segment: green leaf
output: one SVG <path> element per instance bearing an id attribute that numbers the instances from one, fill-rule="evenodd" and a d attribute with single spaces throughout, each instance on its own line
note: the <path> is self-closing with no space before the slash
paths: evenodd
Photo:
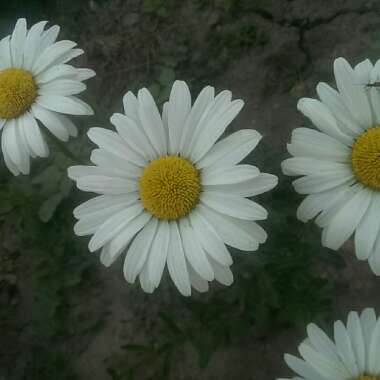
<path id="1" fill-rule="evenodd" d="M 38 214 L 41 221 L 45 223 L 49 221 L 50 221 L 54 214 L 54 213 L 61 202 L 63 198 L 61 194 L 55 194 L 46 200 L 42 205 L 39 210 Z"/>

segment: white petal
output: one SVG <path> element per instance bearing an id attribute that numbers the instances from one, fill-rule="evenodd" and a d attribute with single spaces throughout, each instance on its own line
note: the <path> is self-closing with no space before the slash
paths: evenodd
<path id="1" fill-rule="evenodd" d="M 182 295 L 187 296 L 191 296 L 191 288 L 190 281 L 181 238 L 177 223 L 176 221 L 172 222 L 169 222 L 170 234 L 170 240 L 169 244 L 168 253 L 167 264 L 169 273 L 173 281 L 178 289 Z"/>
<path id="2" fill-rule="evenodd" d="M 86 89 L 86 85 L 79 81 L 74 80 L 70 79 L 57 79 L 47 83 L 39 85 L 38 93 L 41 95 L 60 95 L 65 96 L 74 95 L 78 94 Z"/>
<path id="3" fill-rule="evenodd" d="M 317 100 L 308 98 L 301 98 L 298 102 L 297 106 L 298 110 L 302 112 L 305 116 L 309 118 L 316 127 L 322 132 L 332 137 L 345 144 L 351 144 L 353 139 L 345 135 L 339 130 L 338 125 L 333 115 L 327 107 L 321 102 Z"/>
<path id="4" fill-rule="evenodd" d="M 92 252 L 100 248 L 114 237 L 126 227 L 130 221 L 131 221 L 143 212 L 142 204 L 134 204 L 126 209 L 112 216 L 104 223 L 100 226 L 91 239 L 89 243 L 89 250 Z"/>
<path id="5" fill-rule="evenodd" d="M 242 164 L 240 165 L 231 166 L 225 167 L 216 167 L 206 168 L 202 170 L 201 175 L 202 181 L 202 185 L 225 185 L 243 182 L 248 181 L 258 176 L 260 172 L 255 166 Z"/>
<path id="6" fill-rule="evenodd" d="M 348 379 L 350 375 L 342 364 L 333 360 L 325 355 L 315 350 L 309 346 L 305 344 L 300 344 L 299 349 L 300 353 L 305 360 L 307 362 L 316 370 L 323 376 L 327 379 L 336 380 L 343 380 Z"/>
<path id="7" fill-rule="evenodd" d="M 380 195 L 373 192 L 371 202 L 367 210 L 359 224 L 355 232 L 355 247 L 356 255 L 359 260 L 367 260 L 371 254 L 374 248 L 377 236 L 379 235 L 380 229 Z"/>
<path id="8" fill-rule="evenodd" d="M 47 95 L 41 95 L 36 98 L 35 102 L 41 106 L 52 111 L 54 111 L 66 114 L 77 115 L 93 115 L 94 113 L 91 107 L 87 104 L 81 100 L 73 96 L 52 95 L 51 94 Z"/>
<path id="9" fill-rule="evenodd" d="M 40 41 L 38 55 L 39 53 L 39 57 L 43 51 L 48 47 L 52 45 L 56 40 L 60 31 L 60 27 L 58 25 L 54 25 L 42 33 L 41 39 Z"/>
<path id="10" fill-rule="evenodd" d="M 37 104 L 34 104 L 31 109 L 33 116 L 37 119 L 56 137 L 60 140 L 64 141 L 68 141 L 69 137 L 69 133 L 65 125 L 62 121 L 59 114 L 55 112 L 49 110 L 42 107 Z"/>
<path id="11" fill-rule="evenodd" d="M 39 74 L 51 66 L 56 63 L 76 46 L 75 42 L 67 40 L 62 40 L 47 47 L 36 60 L 32 68 L 32 72 L 35 76 Z M 62 61 L 58 63 L 63 63 Z"/>
<path id="12" fill-rule="evenodd" d="M 73 49 L 69 51 L 62 56 L 57 59 L 54 63 L 55 64 L 63 64 L 83 54 L 85 52 L 81 49 Z"/>
<path id="13" fill-rule="evenodd" d="M 379 374 L 380 372 L 380 363 L 379 359 L 380 355 L 380 319 L 379 317 L 372 333 L 372 335 L 371 342 L 368 349 L 368 367 L 367 369 L 369 373 L 374 374 Z"/>
<path id="14" fill-rule="evenodd" d="M 117 131 L 119 134 L 131 148 L 141 155 L 146 161 L 156 158 L 157 155 L 149 140 L 144 131 L 133 119 L 128 116 L 116 113 L 112 115 L 111 119 L 111 123 L 115 126 Z"/>
<path id="15" fill-rule="evenodd" d="M 107 168 L 95 166 L 81 165 L 77 165 L 68 168 L 68 177 L 73 180 L 76 181 L 83 177 L 92 176 L 103 176 L 111 178 L 125 178 L 126 176 L 118 170 Z"/>
<path id="16" fill-rule="evenodd" d="M 284 359 L 286 363 L 293 371 L 301 376 L 305 379 L 316 380 L 326 380 L 326 378 L 324 377 L 308 363 L 301 359 L 289 354 L 285 354 Z"/>
<path id="17" fill-rule="evenodd" d="M 293 157 L 283 161 L 281 164 L 282 170 L 285 175 L 292 176 L 319 174 L 332 171 L 332 172 L 336 172 L 340 170 L 345 170 L 348 166 L 348 164 L 335 162 L 331 161 L 324 161 L 313 158 L 303 157 Z"/>
<path id="18" fill-rule="evenodd" d="M 204 191 L 214 191 L 218 192 L 227 193 L 231 195 L 243 196 L 244 197 L 249 197 L 264 193 L 274 188 L 278 183 L 278 178 L 273 175 L 265 173 L 260 173 L 258 176 L 251 180 L 235 184 L 227 185 L 219 185 L 203 186 Z"/>
<path id="19" fill-rule="evenodd" d="M 169 141 L 169 153 L 173 155 L 180 152 L 180 144 L 186 120 L 190 111 L 191 107 L 191 97 L 189 89 L 186 83 L 182 81 L 175 81 L 172 87 L 169 100 L 168 107 L 168 119 Z"/>
<path id="20" fill-rule="evenodd" d="M 191 133 L 188 133 L 187 137 L 189 141 L 185 143 L 184 147 L 182 152 L 185 157 L 192 157 L 191 155 L 195 145 L 199 140 L 199 136 L 204 129 L 207 128 L 208 123 L 211 119 L 224 112 L 224 111 L 228 106 L 230 104 L 232 95 L 230 91 L 225 90 L 220 93 L 208 103 L 206 108 L 203 111 L 197 118 L 197 123 L 193 125 Z M 214 94 L 214 90 L 212 87 L 208 93 L 213 96 Z"/>
<path id="21" fill-rule="evenodd" d="M 221 265 L 218 261 L 214 260 L 210 255 L 209 259 L 211 264 L 212 265 L 215 276 L 215 280 L 223 285 L 228 286 L 230 286 L 233 282 L 233 274 L 229 267 L 227 266 Z"/>
<path id="22" fill-rule="evenodd" d="M 363 333 L 361 325 L 359 315 L 355 312 L 351 311 L 348 316 L 347 325 L 347 329 L 350 339 L 355 355 L 356 362 L 360 373 L 364 373 L 366 369 L 366 350 Z"/>
<path id="23" fill-rule="evenodd" d="M 344 58 L 337 58 L 334 63 L 334 72 L 337 86 L 347 108 L 353 111 L 353 116 L 363 127 L 368 128 L 373 124 L 372 115 L 368 99 L 367 98 L 364 87 L 358 86 L 359 79 L 354 72 L 348 63 Z"/>
<path id="24" fill-rule="evenodd" d="M 245 129 L 235 132 L 226 138 L 216 143 L 204 157 L 196 164 L 199 169 L 211 166 L 229 166 L 237 164 L 241 161 L 255 148 L 262 137 L 257 131 Z"/>
<path id="25" fill-rule="evenodd" d="M 80 219 L 74 226 L 74 231 L 77 236 L 91 235 L 95 233 L 97 229 L 111 217 L 116 213 L 120 212 L 124 210 L 128 207 L 135 205 L 137 202 L 137 198 L 131 198 L 130 200 L 123 202 L 115 202 L 111 204 L 106 208 L 100 208 L 87 214 Z"/>
<path id="26" fill-rule="evenodd" d="M 193 212 L 189 214 L 189 219 L 192 227 L 198 240 L 205 251 L 212 257 L 222 265 L 227 266 L 232 265 L 232 259 L 230 254 L 224 244 L 223 241 L 215 230 L 214 226 L 212 226 L 196 209 Z"/>
<path id="27" fill-rule="evenodd" d="M 331 341 L 324 331 L 314 324 L 309 324 L 307 327 L 307 332 L 311 343 L 316 350 L 320 352 L 326 353 L 329 357 L 335 361 L 339 361 L 340 360 L 338 356 L 337 351 L 335 344 Z"/>
<path id="28" fill-rule="evenodd" d="M 359 83 L 364 85 L 369 83 L 370 79 L 370 74 L 373 68 L 373 66 L 370 60 L 366 59 L 357 64 L 354 68 L 354 71 L 356 75 L 359 80 Z"/>
<path id="29" fill-rule="evenodd" d="M 345 327 L 341 321 L 336 321 L 334 324 L 334 338 L 338 352 L 339 356 L 340 356 L 343 363 L 346 368 L 350 373 L 351 377 L 354 378 L 360 375 L 359 370 L 356 364 L 354 351 L 353 350 L 349 336 Z"/>
<path id="30" fill-rule="evenodd" d="M 94 70 L 86 68 L 77 68 L 76 71 L 76 80 L 80 81 L 84 81 L 96 76 L 96 72 Z"/>
<path id="31" fill-rule="evenodd" d="M 147 259 L 140 273 L 139 278 L 141 286 L 144 292 L 151 294 L 155 289 L 156 288 L 149 278 L 148 265 L 148 261 Z"/>
<path id="32" fill-rule="evenodd" d="M 326 173 L 322 174 L 315 174 L 306 176 L 293 181 L 293 185 L 296 191 L 301 194 L 309 194 L 316 193 L 331 189 L 340 185 L 354 181 L 354 176 L 351 170 L 347 167 L 334 171 L 330 171 Z"/>
<path id="33" fill-rule="evenodd" d="M 117 255 L 120 251 L 125 249 L 132 239 L 148 222 L 151 218 L 151 214 L 144 211 L 142 213 L 135 217 L 129 220 L 127 224 L 120 230 L 114 238 L 110 240 L 109 245 L 109 250 L 111 256 Z"/>
<path id="34" fill-rule="evenodd" d="M 77 185 L 78 189 L 85 191 L 92 192 L 100 194 L 113 195 L 123 194 L 136 191 L 138 190 L 138 185 L 137 181 L 124 178 L 120 178 L 112 177 L 111 175 L 107 176 L 101 175 L 89 175 L 91 176 L 80 177 L 77 181 Z"/>
<path id="35" fill-rule="evenodd" d="M 214 274 L 211 266 L 205 252 L 196 237 L 196 235 L 187 218 L 182 218 L 179 222 L 180 235 L 181 235 L 185 256 L 192 267 L 203 279 L 210 281 L 214 280 Z"/>
<path id="36" fill-rule="evenodd" d="M 144 88 L 140 90 L 138 94 L 139 106 L 138 112 L 139 114 L 139 118 L 144 129 L 144 130 L 157 153 L 164 156 L 167 152 L 165 132 L 163 126 L 162 120 L 154 100 L 148 90 Z"/>
<path id="37" fill-rule="evenodd" d="M 380 234 L 378 234 L 377 237 L 376 241 L 374 245 L 374 248 L 368 260 L 369 265 L 372 271 L 375 275 L 380 276 Z"/>
<path id="38" fill-rule="evenodd" d="M 41 22 L 34 24 L 30 29 L 27 34 L 24 47 L 23 56 L 23 67 L 27 70 L 31 70 L 35 61 L 40 45 L 41 36 L 47 21 L 41 21 Z"/>
<path id="39" fill-rule="evenodd" d="M 36 76 L 35 79 L 38 85 L 52 81 L 58 79 L 74 77 L 76 75 L 77 69 L 76 69 L 72 66 L 65 64 L 61 64 L 59 65 L 55 65 L 46 70 L 45 70 Z"/>
<path id="40" fill-rule="evenodd" d="M 30 170 L 30 156 L 32 153 L 29 148 L 26 139 L 24 132 L 23 126 L 20 122 L 20 118 L 16 119 L 13 120 L 15 120 L 16 128 L 15 127 L 17 138 L 16 136 L 19 146 L 19 150 L 21 154 L 21 161 L 19 165 L 19 167 L 20 171 L 24 174 L 29 174 Z"/>
<path id="41" fill-rule="evenodd" d="M 103 195 L 95 197 L 83 203 L 75 208 L 73 212 L 74 217 L 78 219 L 82 218 L 88 215 L 108 208 L 117 205 L 122 205 L 127 206 L 131 204 L 137 200 L 139 196 L 138 192 L 122 195 L 116 196 Z"/>
<path id="42" fill-rule="evenodd" d="M 366 308 L 362 313 L 360 317 L 361 325 L 362 327 L 365 344 L 366 349 L 369 350 L 371 341 L 373 336 L 373 334 L 376 324 L 376 319 L 377 321 L 376 315 L 374 309 L 370 308 Z M 369 364 L 369 353 L 368 351 L 367 356 L 366 368 L 368 368 Z"/>
<path id="43" fill-rule="evenodd" d="M 157 287 L 160 283 L 167 259 L 169 246 L 170 236 L 170 232 L 169 223 L 165 220 L 161 220 L 159 224 L 155 239 L 152 244 L 151 251 L 148 261 L 148 272 L 150 281 Z"/>
<path id="44" fill-rule="evenodd" d="M 90 160 L 92 162 L 100 167 L 110 170 L 114 173 L 118 173 L 118 176 L 137 179 L 141 174 L 141 168 L 135 165 L 131 162 L 123 159 L 103 149 L 94 149 L 91 153 Z"/>
<path id="45" fill-rule="evenodd" d="M 100 256 L 100 261 L 105 267 L 109 267 L 110 266 L 116 261 L 123 251 L 123 249 L 122 249 L 117 252 L 110 253 L 109 244 L 111 243 L 108 243 L 102 248 Z"/>
<path id="46" fill-rule="evenodd" d="M 224 242 L 226 244 L 244 251 L 254 251 L 258 249 L 259 243 L 265 242 L 267 235 L 264 230 L 255 223 L 251 221 L 245 221 L 220 214 L 206 207 L 199 205 L 198 209 L 201 214 L 215 229 L 217 233 Z"/>
<path id="47" fill-rule="evenodd" d="M 121 158 L 131 162 L 137 166 L 141 167 L 145 167 L 146 163 L 147 163 L 140 155 L 136 154 L 133 150 L 129 149 L 124 140 L 116 133 L 110 130 L 102 128 L 90 128 L 87 134 L 91 141 L 98 145 L 101 148 L 112 154 L 115 154 Z"/>
<path id="48" fill-rule="evenodd" d="M 47 157 L 49 154 L 49 149 L 45 141 L 37 122 L 33 116 L 29 112 L 25 112 L 20 118 L 20 122 L 24 131 L 25 137 L 30 149 L 35 156 L 43 157 Z"/>
<path id="49" fill-rule="evenodd" d="M 11 50 L 12 60 L 13 67 L 21 68 L 23 64 L 23 55 L 27 29 L 26 20 L 23 18 L 18 19 L 10 40 L 10 46 Z"/>
<path id="50" fill-rule="evenodd" d="M 228 193 L 220 193 L 208 191 L 201 192 L 200 200 L 207 206 L 211 208 L 220 213 L 228 215 L 236 218 L 248 220 L 262 220 L 267 218 L 268 213 L 263 207 L 256 203 L 252 201 L 245 198 L 227 194 Z"/>
<path id="51" fill-rule="evenodd" d="M 8 151 L 9 147 L 9 144 L 6 144 L 6 140 L 4 137 L 4 131 L 2 136 L 1 143 L 1 147 L 3 154 L 5 163 L 7 167 L 12 173 L 12 174 L 16 176 L 20 174 L 21 173 L 18 167 L 12 160 L 9 155 Z"/>
<path id="52" fill-rule="evenodd" d="M 128 91 L 124 96 L 123 99 L 123 103 L 124 111 L 126 115 L 137 123 L 139 122 L 138 109 L 139 105 L 138 101 L 136 97 L 132 92 Z"/>
<path id="53" fill-rule="evenodd" d="M 206 86 L 200 93 L 194 103 L 184 125 L 181 138 L 180 147 L 180 153 L 181 151 L 186 158 L 190 152 L 190 148 L 192 137 L 196 130 L 198 124 L 210 103 L 214 100 L 214 88 L 210 86 Z"/>
<path id="54" fill-rule="evenodd" d="M 196 140 L 191 153 L 190 156 L 193 160 L 195 162 L 199 161 L 211 148 L 224 132 L 227 127 L 237 115 L 245 104 L 242 100 L 233 100 L 226 108 L 222 113 L 218 113 L 211 116 L 204 128 L 204 129 L 200 131 L 199 135 Z"/>
<path id="55" fill-rule="evenodd" d="M 305 223 L 310 220 L 317 216 L 320 212 L 324 210 L 329 209 L 334 202 L 339 200 L 344 194 L 346 188 L 347 190 L 347 185 L 342 185 L 329 190 L 309 195 L 302 201 L 297 210 L 297 218 Z"/>
<path id="56" fill-rule="evenodd" d="M 354 118 L 351 113 L 347 108 L 338 92 L 325 83 L 322 82 L 317 85 L 317 91 L 318 95 L 325 106 L 327 106 L 334 116 L 338 123 L 340 130 L 345 134 L 351 136 L 355 136 L 362 132 L 363 128 Z"/>
<path id="57" fill-rule="evenodd" d="M 208 291 L 209 289 L 208 281 L 203 279 L 192 267 L 190 264 L 186 267 L 188 268 L 190 282 L 192 287 L 199 292 L 203 293 Z"/>
<path id="58" fill-rule="evenodd" d="M 20 143 L 17 136 L 16 119 L 10 119 L 8 121 L 3 129 L 2 135 L 3 151 L 6 150 L 10 158 L 18 168 L 21 164 L 22 158 L 22 154 L 20 148 Z"/>
<path id="59" fill-rule="evenodd" d="M 130 283 L 134 283 L 136 278 L 140 273 L 145 263 L 149 253 L 153 239 L 154 240 L 158 224 L 158 220 L 156 218 L 152 218 L 142 229 L 137 235 L 134 239 L 129 248 L 124 263 L 123 271 L 125 279 Z"/>
<path id="60" fill-rule="evenodd" d="M 12 62 L 10 46 L 10 36 L 7 36 L 0 41 L 0 68 L 3 69 L 9 68 L 12 66 Z"/>
<path id="61" fill-rule="evenodd" d="M 323 210 L 314 221 L 320 227 L 324 228 L 328 226 L 331 222 L 331 221 L 341 209 L 345 205 L 355 196 L 357 190 L 363 186 L 359 185 L 355 185 L 351 186 L 348 183 L 331 190 L 332 190 L 332 197 L 326 200 L 325 204 L 323 206 Z"/>
<path id="62" fill-rule="evenodd" d="M 287 145 L 288 151 L 291 155 L 296 156 L 309 157 L 316 158 L 320 160 L 326 160 L 346 163 L 349 158 L 351 151 L 349 147 L 341 143 L 335 139 L 325 134 L 309 128 L 297 128 L 293 130 L 291 143 Z"/>
<path id="63" fill-rule="evenodd" d="M 363 189 L 356 194 L 352 199 L 343 206 L 331 221 L 329 225 L 327 226 L 324 238 L 323 245 L 329 248 L 337 250 L 349 238 L 356 228 L 367 209 L 371 199 L 371 190 Z"/>

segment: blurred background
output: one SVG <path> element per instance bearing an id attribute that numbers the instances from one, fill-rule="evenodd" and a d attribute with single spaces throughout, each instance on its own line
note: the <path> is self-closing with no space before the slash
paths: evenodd
<path id="1" fill-rule="evenodd" d="M 66 175 L 66 168 L 75 162 L 51 141 L 51 155 L 46 160 L 34 160 L 30 177 L 12 177 L 0 158 L 0 380 L 7 380 L 162 380 L 269 380 L 292 375 L 283 362 L 283 352 L 294 353 L 305 335 L 305 325 L 313 320 L 330 333 L 333 319 L 345 318 L 348 311 L 370 306 L 380 311 L 380 282 L 370 271 L 367 264 L 357 261 L 350 241 L 337 253 L 321 248 L 319 230 L 311 223 L 304 225 L 295 219 L 295 210 L 302 198 L 293 192 L 290 180 L 281 175 L 280 162 L 287 156 L 286 144 L 294 127 L 310 125 L 296 110 L 297 99 L 304 96 L 315 97 L 315 86 L 320 80 L 333 84 L 332 64 L 336 57 L 345 56 L 353 65 L 368 57 L 375 62 L 380 56 L 380 4 L 377 0 L 61 0 L 12 0 L 0 4 L 0 36 L 11 33 L 17 17 L 26 17 L 29 25 L 43 19 L 61 25 L 60 39 L 75 40 L 86 53 L 74 64 L 95 69 L 97 76 L 89 81 L 85 98 L 96 111 L 96 116 L 77 119 L 81 136 L 64 146 L 86 163 L 93 147 L 85 135 L 88 128 L 95 126 L 110 128 L 109 117 L 122 109 L 122 97 L 125 91 L 148 87 L 161 105 L 166 98 L 174 79 L 187 80 L 194 97 L 205 84 L 231 90 L 234 97 L 245 100 L 245 108 L 229 128 L 228 133 L 241 128 L 256 128 L 264 137 L 260 145 L 247 159 L 264 171 L 280 175 L 280 184 L 275 190 L 257 198 L 269 211 L 269 219 L 262 224 L 268 232 L 268 241 L 255 253 L 234 252 L 234 283 L 230 288 L 214 285 L 208 294 L 194 294 L 189 300 L 181 296 L 167 277 L 153 295 L 144 294 L 138 285 L 132 286 L 124 282 L 120 259 L 108 270 L 101 265 L 97 253 L 90 254 L 87 249 L 88 239 L 74 237 L 72 209 L 91 196 L 76 190 Z"/>

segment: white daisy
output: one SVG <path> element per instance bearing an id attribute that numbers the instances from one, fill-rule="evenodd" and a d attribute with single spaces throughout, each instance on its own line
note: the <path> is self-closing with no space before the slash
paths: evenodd
<path id="1" fill-rule="evenodd" d="M 22 174 L 28 174 L 30 170 L 30 157 L 46 157 L 49 153 L 48 147 L 41 132 L 38 121 L 42 123 L 54 136 L 63 141 L 67 141 L 70 136 L 77 136 L 77 127 L 63 114 L 82 115 L 88 115 L 93 114 L 91 107 L 74 96 L 87 88 L 83 81 L 95 75 L 94 71 L 89 69 L 78 69 L 65 63 L 82 54 L 83 50 L 75 48 L 76 43 L 68 40 L 56 41 L 60 28 L 55 25 L 44 31 L 46 20 L 35 24 L 27 31 L 26 19 L 19 19 L 12 34 L 0 40 L 0 117 L 1 147 L 6 165 L 14 175 Z"/>
<path id="2" fill-rule="evenodd" d="M 377 318 L 374 309 L 365 309 L 359 317 L 358 312 L 350 312 L 348 318 L 346 327 L 341 321 L 336 321 L 334 325 L 334 341 L 331 341 L 327 335 L 318 327 L 314 324 L 309 324 L 307 328 L 308 337 L 299 347 L 299 352 L 303 359 L 285 353 L 284 358 L 287 364 L 297 375 L 293 380 L 380 380 L 380 318 Z"/>
<path id="3" fill-rule="evenodd" d="M 267 211 L 258 204 L 245 198 L 270 190 L 277 184 L 277 177 L 269 174 L 263 174 L 254 166 L 238 163 L 254 149 L 261 137 L 255 130 L 241 130 L 218 142 L 226 128 L 244 106 L 241 100 L 231 100 L 231 91 L 223 91 L 215 97 L 213 87 L 204 87 L 192 106 L 190 93 L 187 84 L 177 80 L 172 87 L 169 101 L 163 106 L 162 118 L 149 91 L 144 88 L 139 91 L 137 98 L 129 91 L 123 99 L 125 114 L 115 114 L 110 118 L 118 133 L 106 129 L 94 128 L 89 130 L 88 137 L 100 147 L 92 152 L 91 161 L 97 166 L 75 166 L 68 169 L 69 176 L 76 181 L 79 189 L 96 193 L 101 195 L 84 203 L 73 211 L 78 221 L 74 228 L 76 235 L 93 235 L 89 243 L 90 252 L 102 248 L 100 259 L 104 265 L 110 266 L 129 245 L 124 265 L 124 277 L 132 284 L 138 276 L 143 290 L 150 293 L 159 285 L 166 262 L 170 276 L 181 293 L 187 296 L 191 295 L 191 286 L 200 291 L 208 291 L 208 281 L 216 280 L 226 286 L 234 282 L 231 270 L 232 258 L 225 244 L 246 251 L 255 251 L 267 238 L 266 232 L 254 221 L 267 218 Z"/>
<path id="4" fill-rule="evenodd" d="M 304 98 L 298 102 L 298 108 L 320 131 L 307 128 L 298 128 L 293 131 L 291 141 L 288 145 L 288 151 L 294 157 L 286 160 L 281 164 L 285 175 L 303 176 L 292 183 L 299 194 L 309 194 L 303 201 L 297 211 L 298 218 L 305 222 L 315 217 L 318 225 L 323 228 L 322 237 L 322 245 L 337 250 L 355 232 L 355 242 L 356 254 L 359 260 L 368 260 L 374 273 L 380 276 L 380 99 L 380 90 L 365 85 L 379 80 L 380 68 L 380 60 L 374 67 L 368 59 L 360 63 L 353 69 L 345 59 L 339 58 L 334 61 L 334 71 L 338 92 L 323 82 L 318 84 L 317 90 L 320 100 Z"/>

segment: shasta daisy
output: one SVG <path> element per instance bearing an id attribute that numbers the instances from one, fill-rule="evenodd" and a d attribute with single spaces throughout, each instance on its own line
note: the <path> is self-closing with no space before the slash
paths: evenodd
<path id="1" fill-rule="evenodd" d="M 380 380 L 380 318 L 377 317 L 373 309 L 367 308 L 360 315 L 356 312 L 351 311 L 348 316 L 346 325 L 341 321 L 335 321 L 333 332 L 334 340 L 331 340 L 326 333 L 314 324 L 309 324 L 307 328 L 307 338 L 299 347 L 299 352 L 302 359 L 292 355 L 286 354 L 284 358 L 289 367 L 298 375 L 292 379 L 319 380 Z"/>
<path id="2" fill-rule="evenodd" d="M 375 87 L 366 86 L 380 79 L 380 60 L 374 65 L 368 60 L 361 62 L 353 69 L 345 59 L 338 57 L 333 65 L 338 92 L 325 83 L 318 83 L 317 90 L 320 100 L 304 98 L 298 102 L 298 109 L 315 125 L 318 130 L 307 128 L 298 128 L 293 131 L 291 141 L 288 145 L 288 152 L 295 157 L 285 160 L 282 164 L 283 172 L 288 175 L 304 176 L 292 182 L 297 193 L 308 194 L 297 210 L 297 217 L 305 222 L 316 217 L 316 223 L 323 228 L 322 237 L 322 245 L 337 250 L 354 233 L 356 253 L 359 260 L 367 260 L 374 274 L 380 275 L 380 178 L 380 91 Z"/>
<path id="3" fill-rule="evenodd" d="M 79 219 L 74 228 L 77 235 L 93 235 L 89 244 L 90 251 L 101 249 L 100 259 L 104 265 L 109 266 L 129 247 L 124 263 L 124 275 L 126 280 L 132 284 L 138 276 L 142 287 L 146 292 L 152 292 L 159 284 L 166 264 L 173 281 L 183 295 L 191 295 L 191 286 L 200 291 L 207 291 L 209 282 L 215 280 L 228 286 L 234 281 L 230 267 L 233 260 L 225 244 L 246 251 L 255 251 L 267 238 L 266 232 L 254 221 L 266 219 L 267 211 L 257 203 L 246 198 L 272 189 L 278 183 L 274 175 L 260 173 L 259 169 L 251 165 L 239 164 L 257 145 L 261 137 L 255 130 L 241 130 L 224 139 L 217 141 L 244 105 L 241 100 L 231 100 L 231 91 L 223 91 L 215 97 L 213 87 L 204 87 L 192 106 L 190 92 L 185 82 L 176 81 L 172 88 L 169 100 L 163 107 L 161 115 L 148 89 L 141 89 L 136 97 L 129 91 L 123 99 L 125 114 L 113 114 L 111 121 L 117 132 L 100 128 L 89 129 L 88 137 L 100 148 L 92 151 L 91 160 L 95 166 L 75 166 L 68 169 L 69 176 L 75 180 L 79 189 L 100 194 L 74 209 L 74 216 Z"/>
<path id="4" fill-rule="evenodd" d="M 36 23 L 27 31 L 26 19 L 18 19 L 12 35 L 4 37 L 0 42 L 0 117 L 1 147 L 6 165 L 14 175 L 22 174 L 28 174 L 30 170 L 30 157 L 46 157 L 49 153 L 48 147 L 39 126 L 38 121 L 46 127 L 54 136 L 63 141 L 67 141 L 70 136 L 77 136 L 77 127 L 63 114 L 82 115 L 88 115 L 93 113 L 91 107 L 74 96 L 87 88 L 83 81 L 95 75 L 92 69 L 79 69 L 67 64 L 70 60 L 82 54 L 83 50 L 75 48 L 76 43 L 68 40 L 56 41 L 60 28 L 55 25 L 44 31 L 47 21 Z"/>

